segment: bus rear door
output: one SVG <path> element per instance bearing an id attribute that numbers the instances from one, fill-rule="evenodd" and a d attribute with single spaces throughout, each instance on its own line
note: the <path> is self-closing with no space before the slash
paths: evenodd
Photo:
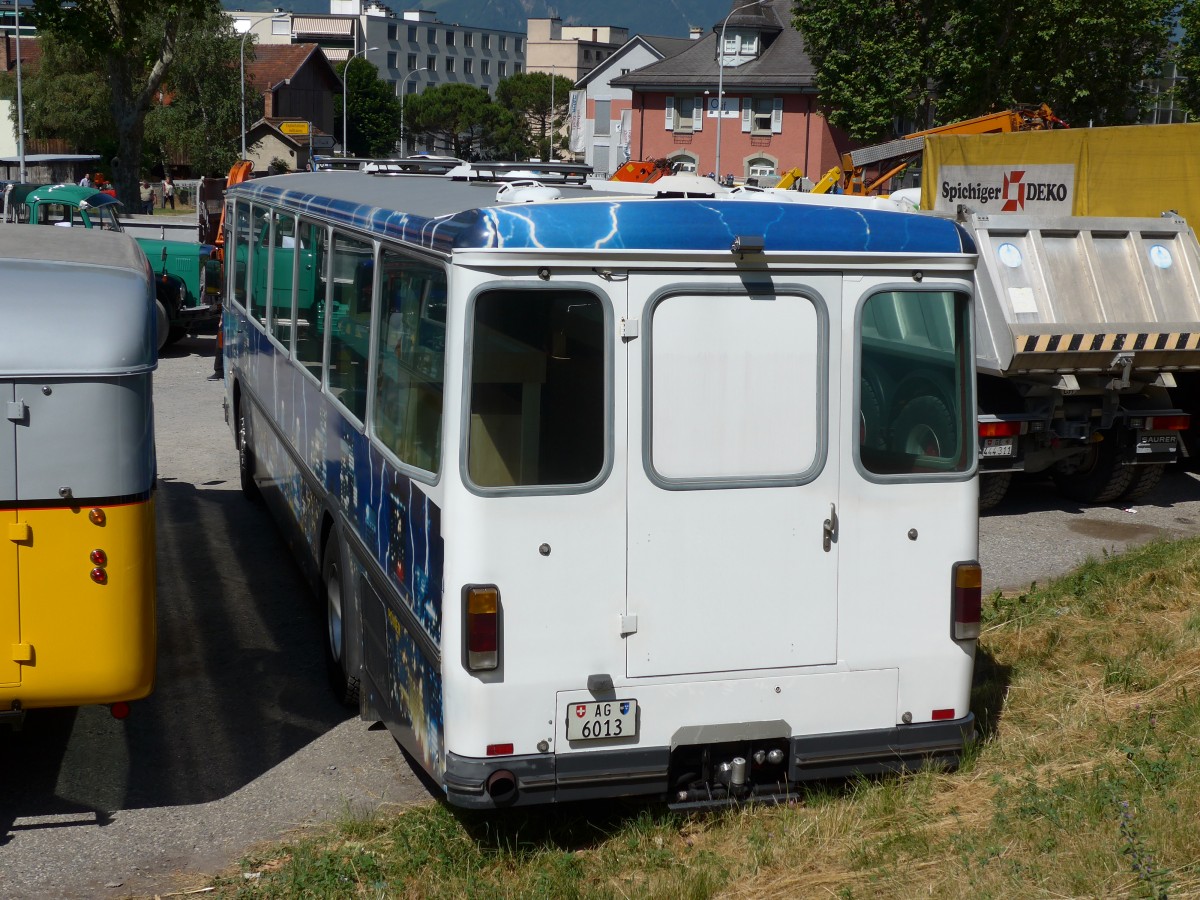
<path id="1" fill-rule="evenodd" d="M 639 320 L 639 338 L 629 341 L 629 479 L 627 667 L 630 678 L 833 664 L 837 656 L 840 310 L 841 278 L 833 273 L 783 277 L 754 273 L 674 285 L 669 274 L 630 277 L 630 309 Z"/>
<path id="2" fill-rule="evenodd" d="M 15 401 L 15 388 L 12 382 L 0 382 L 0 398 L 4 404 L 6 415 L 3 426 L 0 430 L 0 526 L 3 530 L 3 539 L 0 543 L 0 647 L 7 651 L 20 642 L 20 602 L 18 590 L 17 550 L 20 535 L 17 530 L 19 521 L 16 506 L 16 466 L 15 455 L 16 439 L 15 430 L 23 417 Z M 0 652 L 0 686 L 14 686 L 20 683 L 20 667 L 12 652 Z"/>

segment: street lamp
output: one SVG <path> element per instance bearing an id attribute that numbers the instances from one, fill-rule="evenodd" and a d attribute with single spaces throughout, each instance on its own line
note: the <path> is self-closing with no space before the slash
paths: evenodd
<path id="1" fill-rule="evenodd" d="M 343 70 L 343 146 L 342 155 L 344 159 L 348 154 L 347 106 L 348 100 L 348 78 L 349 68 L 354 59 L 369 52 L 378 51 L 380 47 L 368 47 L 360 51 L 356 51 L 349 57 Z"/>
<path id="2" fill-rule="evenodd" d="M 725 49 L 725 33 L 727 24 L 731 16 L 740 11 L 751 7 L 764 5 L 769 0 L 754 0 L 732 8 L 723 21 L 719 37 L 718 52 L 718 67 L 719 71 L 716 133 L 715 172 L 718 183 L 721 183 L 721 141 L 723 114 L 723 76 Z"/>
<path id="3" fill-rule="evenodd" d="M 422 71 L 428 71 L 427 66 L 411 71 L 402 81 L 400 87 L 400 147 L 402 155 L 407 155 L 405 140 L 405 126 L 404 109 L 406 93 L 406 84 L 410 78 Z"/>
<path id="4" fill-rule="evenodd" d="M 18 122 L 19 180 L 23 183 L 27 180 L 23 110 L 21 48 L 21 31 L 19 11 L 20 0 L 15 0 L 14 5 L 15 30 L 16 74 L 17 108 Z"/>
<path id="5" fill-rule="evenodd" d="M 246 139 L 246 109 L 244 52 L 247 38 L 255 26 L 264 21 L 288 21 L 290 17 L 286 15 L 273 14 L 261 17 L 249 23 L 242 36 L 240 48 L 241 100 L 241 159 L 245 160 L 247 156 Z"/>

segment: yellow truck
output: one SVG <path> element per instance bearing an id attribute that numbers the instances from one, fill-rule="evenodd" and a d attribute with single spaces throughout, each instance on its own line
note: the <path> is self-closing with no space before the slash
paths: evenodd
<path id="1" fill-rule="evenodd" d="M 930 135 L 925 138 L 921 208 L 950 212 L 965 204 L 980 212 L 1107 217 L 1111 216 L 1156 217 L 1167 211 L 1175 211 L 1195 227 L 1200 221 L 1200 124 L 1175 124 L 1171 125 L 1060 129 L 984 135 Z"/>

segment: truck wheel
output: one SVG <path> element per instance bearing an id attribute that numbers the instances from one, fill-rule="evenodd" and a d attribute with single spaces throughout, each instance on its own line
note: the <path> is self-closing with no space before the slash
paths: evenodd
<path id="1" fill-rule="evenodd" d="M 1088 503 L 1105 503 L 1117 499 L 1127 490 L 1135 475 L 1134 467 L 1121 465 L 1119 458 L 1119 432 L 1114 429 L 1102 433 L 1104 440 L 1092 443 L 1084 454 L 1061 461 L 1053 467 L 1052 476 L 1060 493 L 1071 499 Z"/>
<path id="2" fill-rule="evenodd" d="M 1129 486 L 1122 496 L 1122 500 L 1138 500 L 1155 488 L 1161 480 L 1166 468 L 1166 464 L 1151 464 L 1133 467 L 1134 473 Z"/>
<path id="3" fill-rule="evenodd" d="M 978 506 L 980 511 L 987 511 L 998 505 L 1004 498 L 1011 484 L 1013 473 L 1009 472 L 980 473 L 980 490 Z"/>
<path id="4" fill-rule="evenodd" d="M 885 448 L 885 444 L 882 434 L 883 417 L 882 406 L 877 392 L 867 377 L 860 380 L 860 445 L 871 450 L 881 450 Z"/>
<path id="5" fill-rule="evenodd" d="M 940 398 L 931 394 L 916 397 L 904 405 L 892 424 L 891 450 L 909 455 L 944 459 L 957 455 L 957 439 L 954 418 L 950 410 Z"/>
<path id="6" fill-rule="evenodd" d="M 325 651 L 328 678 L 334 694 L 339 703 L 350 708 L 357 708 L 359 699 L 359 679 L 351 677 L 346 671 L 347 647 L 346 623 L 344 602 L 345 598 L 340 543 L 336 535 L 331 534 L 326 545 L 322 569 L 322 581 L 326 614 L 327 637 Z"/>
<path id="7" fill-rule="evenodd" d="M 238 428 L 239 472 L 240 486 L 244 497 L 253 501 L 257 501 L 262 497 L 254 478 L 255 470 L 255 456 L 251 446 L 248 428 L 245 415 L 239 411 Z"/>
<path id="8" fill-rule="evenodd" d="M 156 299 L 156 333 L 157 349 L 160 353 L 168 343 L 170 334 L 169 317 L 166 309 L 163 303 L 160 299 Z"/>

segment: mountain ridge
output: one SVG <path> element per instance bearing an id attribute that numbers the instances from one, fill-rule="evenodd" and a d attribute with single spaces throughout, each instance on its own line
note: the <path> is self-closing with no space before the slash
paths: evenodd
<path id="1" fill-rule="evenodd" d="M 722 21 L 731 8 L 729 0 L 671 0 L 658 4 L 648 4 L 640 0 L 609 0 L 603 7 L 602 18 L 596 15 L 596 3 L 583 0 L 558 0 L 554 4 L 540 0 L 422 0 L 412 6 L 390 6 L 400 17 L 406 9 L 420 9 L 434 13 L 442 23 L 525 32 L 527 18 L 557 17 L 566 25 L 610 26 L 627 28 L 631 37 L 637 35 L 672 37 L 688 37 L 690 27 L 698 27 L 707 32 Z M 278 0 L 223 0 L 224 9 L 251 12 L 269 12 L 281 5 Z M 285 11 L 307 15 L 329 12 L 329 0 L 295 0 L 283 6 Z"/>

